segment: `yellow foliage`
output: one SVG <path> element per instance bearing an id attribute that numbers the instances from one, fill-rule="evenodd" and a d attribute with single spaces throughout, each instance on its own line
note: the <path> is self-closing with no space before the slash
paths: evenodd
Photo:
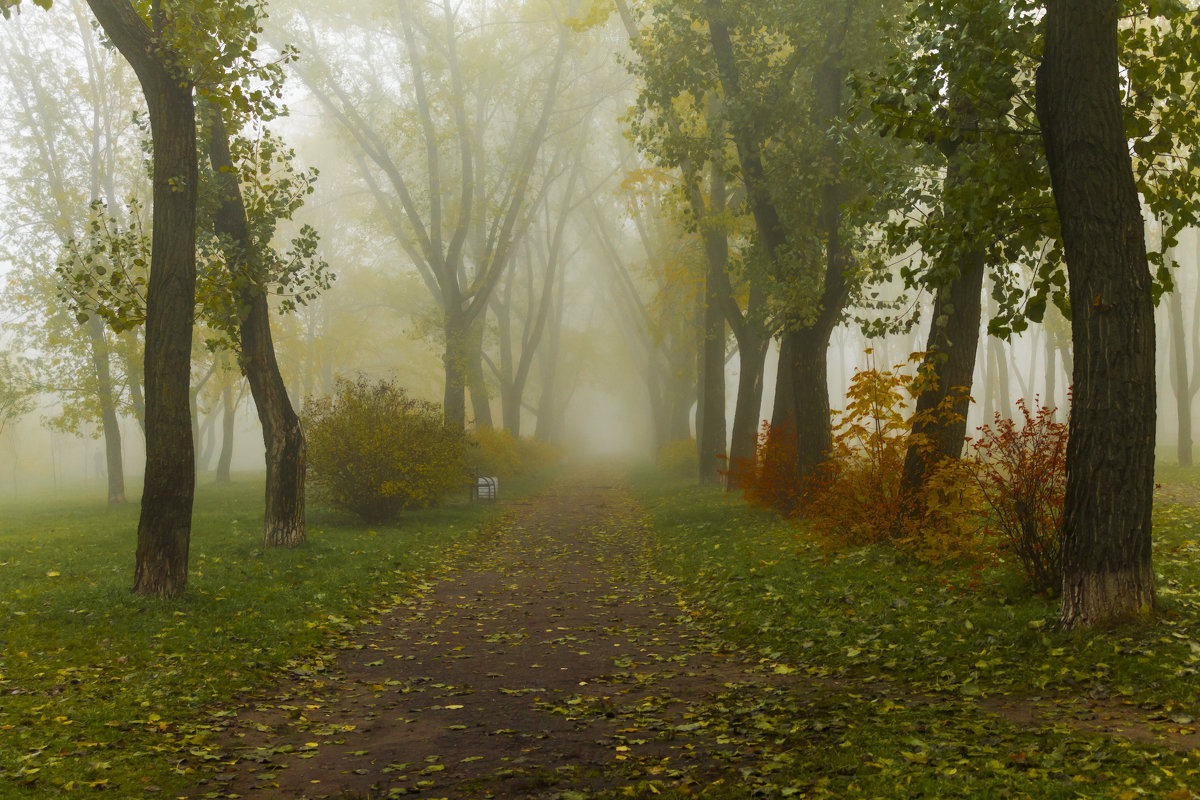
<path id="1" fill-rule="evenodd" d="M 302 420 L 308 442 L 308 472 L 318 499 L 372 521 L 392 520 L 401 510 L 435 506 L 444 495 L 466 484 L 465 441 L 462 434 L 444 425 L 440 406 L 410 398 L 403 389 L 388 381 L 370 383 L 362 376 L 354 381 L 338 378 L 334 395 L 313 399 L 306 403 Z"/>
<path id="2" fill-rule="evenodd" d="M 928 374 L 907 375 L 904 363 L 883 371 L 871 365 L 855 373 L 847 395 L 847 409 L 834 419 L 833 451 L 807 494 L 810 527 L 827 547 L 861 546 L 887 540 L 930 562 L 974 553 L 982 500 L 969 467 L 956 460 L 938 460 L 930 465 L 926 480 L 918 496 L 906 496 L 901 486 L 905 456 L 911 444 L 924 448 L 930 445 L 912 430 L 917 422 L 947 421 L 955 415 L 954 398 L 918 418 L 909 414 L 910 402 L 929 380 Z M 923 363 L 923 354 L 913 354 L 909 362 Z"/>
<path id="3" fill-rule="evenodd" d="M 472 432 L 469 438 L 470 448 L 467 460 L 479 475 L 494 476 L 504 479 L 533 473 L 557 461 L 561 456 L 557 449 L 549 444 L 529 437 L 517 438 L 504 429 L 486 428 Z"/>

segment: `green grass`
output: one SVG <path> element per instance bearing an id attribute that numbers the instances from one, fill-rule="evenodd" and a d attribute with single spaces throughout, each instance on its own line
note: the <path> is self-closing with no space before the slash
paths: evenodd
<path id="1" fill-rule="evenodd" d="M 1137 788 L 1159 797 L 1181 788 L 1200 789 L 1200 757 L 1079 730 L 1071 721 L 1087 714 L 1078 701 L 1088 696 L 1145 715 L 1153 733 L 1192 732 L 1200 715 L 1200 544 L 1200 509 L 1173 505 L 1155 509 L 1156 568 L 1162 609 L 1153 624 L 1095 632 L 1064 632 L 1056 629 L 1057 602 L 1028 594 L 1015 574 L 1002 566 L 928 565 L 883 546 L 827 553 L 805 538 L 804 530 L 730 496 L 650 473 L 638 473 L 632 481 L 648 510 L 658 542 L 658 568 L 679 583 L 687 614 L 731 641 L 756 649 L 766 664 L 826 689 L 817 700 L 804 703 L 794 714 L 806 720 L 789 733 L 795 755 L 772 781 L 802 794 L 860 797 L 964 796 L 1109 797 Z M 983 711 L 980 704 L 1005 697 L 1037 700 L 1049 715 L 1044 722 L 1022 729 Z M 1200 483 L 1200 470 L 1169 474 L 1172 480 Z M 745 797 L 745 787 L 711 791 L 714 797 Z M 881 696 L 899 705 L 883 713 Z"/>
<path id="2" fill-rule="evenodd" d="M 135 504 L 108 509 L 102 495 L 83 494 L 49 503 L 44 498 L 0 504 L 0 612 L 6 621 L 0 632 L 0 798 L 83 796 L 104 790 L 103 796 L 142 796 L 144 788 L 174 797 L 195 781 L 186 764 L 208 756 L 210 714 L 239 693 L 265 688 L 285 670 L 313 657 L 329 638 L 408 590 L 426 574 L 475 541 L 496 507 L 455 502 L 439 510 L 406 514 L 396 525 L 367 527 L 348 516 L 317 507 L 309 511 L 309 544 L 294 551 L 262 548 L 262 483 L 250 479 L 225 486 L 206 485 L 198 489 L 193 525 L 188 594 L 168 603 L 130 594 L 138 508 Z M 508 497 L 530 488 L 516 480 L 505 485 Z"/>

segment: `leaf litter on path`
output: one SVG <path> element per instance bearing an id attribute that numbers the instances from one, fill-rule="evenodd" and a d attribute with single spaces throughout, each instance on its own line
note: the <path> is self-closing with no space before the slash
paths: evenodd
<path id="1" fill-rule="evenodd" d="M 775 666 L 757 655 L 737 651 L 690 624 L 670 586 L 648 570 L 645 535 L 636 504 L 609 479 L 603 482 L 565 481 L 502 520 L 487 543 L 460 564 L 445 569 L 367 625 L 341 633 L 335 653 L 295 668 L 274 697 L 247 700 L 231 715 L 221 716 L 227 751 L 210 766 L 195 796 L 216 798 L 573 797 L 629 786 L 686 788 L 733 777 L 751 783 L 787 758 L 771 746 L 801 714 L 797 699 L 774 688 Z"/>

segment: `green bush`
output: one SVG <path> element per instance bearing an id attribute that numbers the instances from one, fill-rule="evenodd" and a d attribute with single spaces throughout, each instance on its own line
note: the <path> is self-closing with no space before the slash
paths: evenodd
<path id="1" fill-rule="evenodd" d="M 317 498 L 337 508 L 349 511 L 371 522 L 390 521 L 401 511 L 434 506 L 448 493 L 466 483 L 465 440 L 463 434 L 444 425 L 441 408 L 436 404 L 413 399 L 400 387 L 389 381 L 370 382 L 362 375 L 354 381 L 338 378 L 334 395 L 311 399 L 304 405 L 303 422 L 308 441 L 308 473 Z"/>

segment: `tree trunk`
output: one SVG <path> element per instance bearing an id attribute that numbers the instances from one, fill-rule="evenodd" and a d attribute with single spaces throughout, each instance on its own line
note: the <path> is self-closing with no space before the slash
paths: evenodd
<path id="1" fill-rule="evenodd" d="M 942 459 L 958 459 L 962 453 L 981 322 L 981 295 L 985 265 L 983 251 L 975 250 L 967 254 L 956 278 L 938 290 L 935 299 L 923 366 L 932 372 L 931 379 L 917 399 L 912 430 L 915 440 L 907 447 L 900 489 L 910 501 L 920 496 L 931 467 Z"/>
<path id="2" fill-rule="evenodd" d="M 142 360 L 137 357 L 138 344 L 137 333 L 133 330 L 118 335 L 120 339 L 120 346 L 119 355 L 122 361 L 129 391 L 130 401 L 138 427 L 145 437 L 144 361 L 144 352 Z"/>
<path id="3" fill-rule="evenodd" d="M 469 356 L 468 340 L 469 334 L 460 303 L 457 298 L 446 297 L 443 323 L 445 337 L 445 348 L 443 359 L 445 378 L 443 409 L 445 424 L 458 431 L 465 431 L 466 417 L 466 386 Z"/>
<path id="4" fill-rule="evenodd" d="M 231 479 L 231 464 L 233 452 L 236 417 L 236 406 L 233 395 L 233 384 L 231 382 L 226 384 L 222 392 L 222 443 L 217 466 L 215 479 L 217 483 L 229 483 Z"/>
<path id="5" fill-rule="evenodd" d="M 109 39 L 134 68 L 147 101 L 153 148 L 153 234 L 150 276 L 146 296 L 146 339 L 145 362 L 146 402 L 146 466 L 135 559 L 134 592 L 162 597 L 175 597 L 186 590 L 195 472 L 189 408 L 189 386 L 195 286 L 195 228 L 198 175 L 192 81 L 174 65 L 178 58 L 152 31 L 127 0 L 87 0 Z M 163 14 L 155 3 L 152 14 Z"/>
<path id="6" fill-rule="evenodd" d="M 802 490 L 828 456 L 832 448 L 831 415 L 828 396 L 828 379 L 827 356 L 830 332 L 823 329 L 805 328 L 795 332 L 792 388 L 796 436 L 798 479 Z"/>
<path id="7" fill-rule="evenodd" d="M 490 429 L 494 427 L 494 421 L 492 413 L 490 395 L 485 379 L 482 361 L 483 333 L 484 319 L 482 315 L 477 323 L 471 326 L 469 339 L 468 382 L 474 420 L 474 426 L 478 429 Z M 512 432 L 514 436 L 519 436 L 519 420 L 516 430 Z M 517 414 L 519 419 L 520 409 L 518 400 Z"/>
<path id="8" fill-rule="evenodd" d="M 1187 350 L 1187 331 L 1184 323 L 1181 293 L 1177 285 L 1167 298 L 1167 308 L 1170 327 L 1170 377 L 1172 390 L 1175 398 L 1177 421 L 1177 458 L 1180 466 L 1189 467 L 1193 464 L 1192 453 L 1193 447 L 1191 417 L 1191 407 L 1192 395 L 1190 388 L 1192 380 L 1188 367 Z"/>
<path id="9" fill-rule="evenodd" d="M 728 283 L 725 273 L 728 251 L 727 234 L 717 226 L 705 222 L 702 234 L 706 259 L 706 270 L 701 312 L 701 337 L 698 362 L 697 447 L 699 463 L 699 483 L 707 485 L 717 484 L 722 481 L 721 470 L 728 465 L 721 460 L 726 453 L 725 364 L 725 304 L 721 295 L 722 287 Z M 725 206 L 725 178 L 715 163 L 711 171 L 711 210 L 720 212 Z"/>
<path id="10" fill-rule="evenodd" d="M 994 385 L 993 396 L 996 407 L 994 413 L 998 413 L 1001 418 L 1011 418 L 1013 406 L 1010 394 L 1008 356 L 1004 342 L 994 337 L 989 337 L 989 363 Z"/>
<path id="11" fill-rule="evenodd" d="M 565 281 L 558 281 L 555 290 L 554 305 L 548 330 L 547 346 L 541 355 L 541 390 L 534 436 L 540 441 L 557 442 L 560 435 L 560 421 L 563 411 L 558 401 L 558 373 L 562 324 L 565 310 L 564 297 Z"/>
<path id="12" fill-rule="evenodd" d="M 769 341 L 767 337 L 755 338 L 746 336 L 739 339 L 739 384 L 732 427 L 727 480 L 727 487 L 732 490 L 740 488 L 748 477 L 753 475 L 755 469 L 763 387 L 763 373 Z"/>
<path id="13" fill-rule="evenodd" d="M 208 111 L 209 157 L 215 179 L 220 187 L 220 204 L 214 216 L 214 231 L 230 243 L 225 255 L 228 267 L 235 284 L 240 315 L 241 363 L 254 398 L 263 432 L 266 468 L 265 508 L 263 541 L 266 546 L 297 547 L 306 541 L 305 492 L 306 442 L 280 372 L 274 349 L 270 325 L 270 313 L 262 275 L 250 239 L 246 213 L 229 150 L 228 136 L 219 110 L 211 107 Z"/>
<path id="14" fill-rule="evenodd" d="M 794 394 L 793 389 L 794 371 L 794 335 L 792 331 L 786 331 L 781 334 L 777 358 L 776 380 L 770 426 L 774 429 L 781 430 L 788 426 L 794 426 Z"/>
<path id="15" fill-rule="evenodd" d="M 259 292 L 252 298 L 249 312 L 241 324 L 242 357 L 247 378 L 263 431 L 266 467 L 264 542 L 266 546 L 296 547 L 306 542 L 305 491 L 306 442 L 299 420 L 289 397 L 276 360 L 270 328 L 270 312 L 265 294 Z"/>
<path id="16" fill-rule="evenodd" d="M 1057 417 L 1057 350 L 1053 336 L 1049 330 L 1044 330 L 1044 350 L 1045 393 L 1043 404 L 1048 408 L 1054 409 Z"/>
<path id="17" fill-rule="evenodd" d="M 1055 0 L 1046 5 L 1044 55 L 1037 74 L 1037 107 L 1062 234 L 1073 313 L 1074 369 L 1074 402 L 1069 425 L 1063 552 L 1064 571 L 1061 618 L 1064 627 L 1086 627 L 1146 615 L 1155 607 L 1151 533 L 1155 429 L 1154 320 L 1142 217 L 1123 125 L 1118 66 L 1118 4 L 1113 0 Z"/>
<path id="18" fill-rule="evenodd" d="M 126 503 L 121 435 L 112 384 L 109 353 L 103 321 L 95 314 L 88 319 L 88 327 L 93 365 L 97 379 L 98 393 L 101 409 L 102 434 L 105 444 L 108 496 L 108 505 L 118 505 Z"/>

